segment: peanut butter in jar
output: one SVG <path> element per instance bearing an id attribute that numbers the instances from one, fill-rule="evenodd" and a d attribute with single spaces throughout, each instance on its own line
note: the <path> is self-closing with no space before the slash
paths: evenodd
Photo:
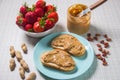
<path id="1" fill-rule="evenodd" d="M 80 16 L 77 15 L 83 11 L 81 10 L 86 10 L 84 9 L 89 8 L 85 5 L 81 4 L 75 4 L 71 6 L 70 6 L 67 11 L 67 27 L 69 31 L 80 35 L 81 34 L 82 34 L 86 33 L 89 29 L 90 24 L 91 12 L 89 12 L 86 14 L 80 17 Z"/>

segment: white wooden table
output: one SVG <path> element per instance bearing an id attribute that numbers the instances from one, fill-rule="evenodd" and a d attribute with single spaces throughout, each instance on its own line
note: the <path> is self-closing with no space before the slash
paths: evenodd
<path id="1" fill-rule="evenodd" d="M 40 39 L 41 38 L 37 39 L 33 38 L 27 36 L 19 29 L 15 23 L 16 17 L 18 14 L 19 7 L 25 2 L 26 2 L 30 5 L 31 5 L 37 1 L 35 0 L 0 0 L 0 80 L 21 80 L 18 69 L 19 65 L 16 60 L 16 63 L 17 65 L 15 70 L 12 72 L 10 71 L 9 66 L 10 55 L 9 54 L 9 49 L 10 45 L 13 45 L 14 46 L 16 50 L 20 50 L 21 52 L 21 45 L 23 42 L 27 44 L 28 48 L 28 54 L 24 55 L 26 54 L 23 55 L 30 68 L 31 72 L 36 72 L 37 76 L 36 80 L 53 80 L 44 76 L 40 73 L 39 73 L 35 67 L 33 60 L 33 51 L 34 47 L 36 44 Z M 119 12 L 120 6 L 120 0 L 108 0 L 108 1 L 99 7 L 92 11 L 91 25 L 90 28 L 89 32 L 92 32 L 92 34 L 99 33 L 103 34 L 105 33 L 109 35 L 112 39 L 113 41 L 109 44 L 111 45 L 109 49 L 111 54 L 107 59 L 107 61 L 109 65 L 107 66 L 106 67 L 101 64 L 101 61 L 97 60 L 96 59 L 94 63 L 92 66 L 89 71 L 87 71 L 84 75 L 72 80 L 120 80 L 119 74 L 120 74 L 120 30 L 120 10 Z M 57 28 L 55 31 L 55 32 L 62 31 L 67 31 L 66 17 L 66 13 L 67 9 L 71 4 L 78 3 L 82 3 L 88 5 L 88 6 L 93 3 L 97 1 L 98 0 L 46 0 L 47 3 L 55 4 L 57 6 L 57 10 L 59 15 L 59 21 L 57 24 Z M 97 51 L 97 47 L 95 47 L 95 44 L 91 43 L 95 51 L 96 53 Z M 26 77 L 28 74 L 29 73 L 26 73 Z"/>

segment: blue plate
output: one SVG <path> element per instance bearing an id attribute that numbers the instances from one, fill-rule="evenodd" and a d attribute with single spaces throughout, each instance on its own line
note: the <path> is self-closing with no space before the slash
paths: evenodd
<path id="1" fill-rule="evenodd" d="M 36 45 L 34 49 L 34 53 L 33 57 L 36 68 L 43 74 L 51 78 L 56 79 L 71 79 L 79 76 L 86 72 L 90 67 L 92 64 L 94 60 L 94 53 L 93 49 L 88 41 L 84 38 L 79 35 L 67 32 L 57 32 L 59 33 L 54 33 L 47 36 L 41 39 Z M 62 71 L 51 68 L 45 66 L 41 63 L 40 58 L 43 53 L 52 49 L 51 45 L 50 47 L 50 42 L 56 37 L 60 35 L 61 34 L 69 34 L 75 37 L 85 46 L 86 50 L 86 52 L 84 56 L 77 57 L 73 56 L 72 57 L 74 60 L 76 64 L 76 66 L 74 70 L 67 72 Z"/>

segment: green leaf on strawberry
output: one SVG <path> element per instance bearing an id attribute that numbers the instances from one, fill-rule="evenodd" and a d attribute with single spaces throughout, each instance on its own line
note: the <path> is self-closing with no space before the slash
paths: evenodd
<path id="1" fill-rule="evenodd" d="M 35 9 L 35 5 L 33 3 L 31 10 L 32 11 L 36 10 Z"/>
<path id="2" fill-rule="evenodd" d="M 39 21 L 39 25 L 40 24 L 42 28 L 44 28 L 45 22 L 45 20 L 43 16 Z"/>

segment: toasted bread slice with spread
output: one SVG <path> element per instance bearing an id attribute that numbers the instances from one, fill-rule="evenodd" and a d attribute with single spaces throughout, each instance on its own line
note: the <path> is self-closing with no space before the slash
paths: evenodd
<path id="1" fill-rule="evenodd" d="M 74 38 L 74 37 L 67 34 L 62 34 L 64 35 L 61 35 L 52 40 L 51 45 L 53 48 L 57 48 L 60 49 L 65 50 L 71 47 L 72 43 L 71 42 L 72 38 Z"/>
<path id="2" fill-rule="evenodd" d="M 84 46 L 78 39 L 71 35 L 67 34 L 62 34 L 60 35 L 54 39 L 52 40 L 51 45 L 53 48 L 60 49 L 64 50 L 71 54 L 75 56 L 83 56 L 81 55 L 85 54 L 85 47 Z"/>
<path id="3" fill-rule="evenodd" d="M 70 71 L 74 69 L 75 67 L 75 63 L 71 56 L 69 56 L 71 55 L 66 52 L 62 50 L 58 49 L 54 49 L 52 50 L 47 52 L 43 54 L 42 55 L 40 58 L 43 65 L 54 68 L 64 71 Z"/>

